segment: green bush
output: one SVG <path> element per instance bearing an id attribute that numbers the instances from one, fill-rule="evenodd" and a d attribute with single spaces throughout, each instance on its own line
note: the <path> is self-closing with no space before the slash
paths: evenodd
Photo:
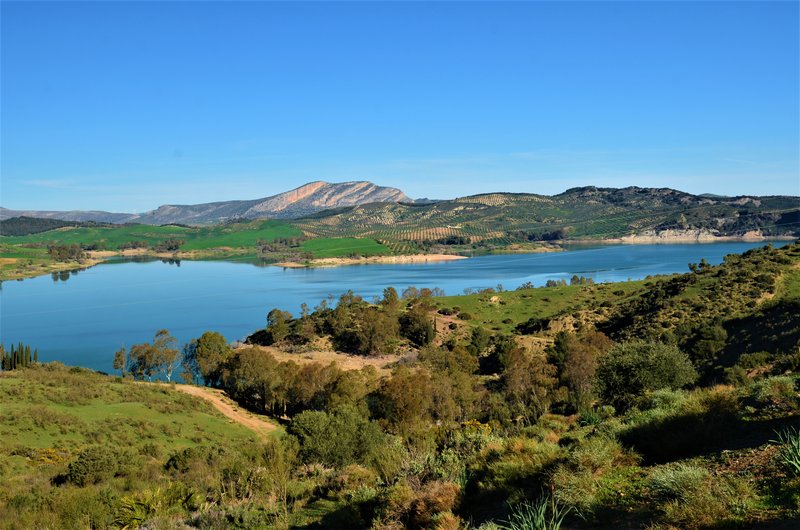
<path id="1" fill-rule="evenodd" d="M 503 530 L 559 530 L 562 524 L 564 518 L 568 513 L 570 509 L 561 507 L 552 497 L 543 497 L 538 500 L 533 502 L 525 502 L 513 508 L 510 519 L 498 527 Z"/>
<path id="2" fill-rule="evenodd" d="M 650 489 L 654 496 L 662 501 L 671 501 L 688 502 L 702 491 L 709 475 L 707 470 L 686 463 L 678 463 L 673 465 L 664 466 L 654 470 L 650 478 Z"/>
<path id="3" fill-rule="evenodd" d="M 778 457 L 782 464 L 794 475 L 800 475 L 800 432 L 794 428 L 790 427 L 778 433 L 777 439 L 771 442 L 780 445 Z"/>
<path id="4" fill-rule="evenodd" d="M 796 389 L 796 381 L 794 377 L 788 376 L 776 376 L 759 381 L 754 384 L 752 394 L 757 403 L 762 407 L 766 407 L 783 411 L 790 411 L 796 408 L 800 401 Z"/>
<path id="5" fill-rule="evenodd" d="M 612 404 L 619 410 L 627 410 L 639 401 L 647 393 L 662 389 L 678 389 L 693 383 L 697 378 L 697 373 L 687 355 L 672 345 L 636 341 L 616 345 L 601 360 L 597 370 L 597 376 L 600 393 L 605 401 Z"/>
<path id="6" fill-rule="evenodd" d="M 104 446 L 93 446 L 83 450 L 74 461 L 69 464 L 66 476 L 66 481 L 81 487 L 90 484 L 94 484 L 106 479 L 114 476 L 118 469 L 118 464 L 117 457 L 112 450 Z"/>
<path id="7" fill-rule="evenodd" d="M 349 464 L 363 461 L 369 457 L 382 445 L 386 442 L 386 436 L 377 424 L 368 420 L 351 407 L 340 407 L 330 414 L 319 411 L 307 411 L 295 416 L 287 431 L 298 439 L 300 446 L 300 458 L 307 463 L 319 463 L 335 467 L 343 467 Z"/>

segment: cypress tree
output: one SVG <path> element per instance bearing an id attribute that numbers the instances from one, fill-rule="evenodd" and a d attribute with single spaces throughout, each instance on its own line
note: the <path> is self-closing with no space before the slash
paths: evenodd
<path id="1" fill-rule="evenodd" d="M 34 351 L 33 358 L 33 362 L 37 365 L 39 361 L 38 356 L 38 349 L 35 349 Z"/>

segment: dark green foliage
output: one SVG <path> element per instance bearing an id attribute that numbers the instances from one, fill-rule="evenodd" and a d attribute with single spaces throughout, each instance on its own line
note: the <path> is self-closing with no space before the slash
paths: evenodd
<path id="1" fill-rule="evenodd" d="M 5 236 L 21 236 L 43 232 L 69 226 L 79 226 L 83 223 L 62 220 L 41 218 L 34 218 L 22 216 L 0 220 L 0 235 Z"/>
<path id="2" fill-rule="evenodd" d="M 183 360 L 185 371 L 185 378 L 195 381 L 201 381 L 208 386 L 217 387 L 221 384 L 223 368 L 233 351 L 224 336 L 216 332 L 205 332 L 201 337 L 194 339 L 184 347 Z"/>
<path id="3" fill-rule="evenodd" d="M 329 413 L 318 411 L 306 411 L 294 417 L 286 432 L 298 438 L 300 449 L 299 456 L 305 462 L 322 464 L 335 467 L 343 467 L 349 464 L 368 460 L 370 456 L 385 441 L 385 435 L 379 426 L 363 417 L 358 411 L 351 407 L 340 407 Z"/>
<path id="4" fill-rule="evenodd" d="M 14 370 L 26 368 L 38 362 L 38 348 L 32 355 L 30 346 L 20 342 L 15 346 L 13 343 L 7 351 L 4 345 L 0 344 L 0 369 L 5 371 L 10 370 Z"/>
<path id="5" fill-rule="evenodd" d="M 127 353 L 127 369 L 135 379 L 145 379 L 152 380 L 153 376 L 162 375 L 170 382 L 173 374 L 180 363 L 179 351 L 176 346 L 176 339 L 170 335 L 168 330 L 163 329 L 156 332 L 152 343 L 141 343 L 133 345 Z M 118 351 L 114 358 L 116 364 L 120 356 L 125 354 Z"/>
<path id="6" fill-rule="evenodd" d="M 172 239 L 167 239 L 155 245 L 153 248 L 156 252 L 176 252 L 185 244 L 185 240 L 174 238 L 170 238 Z"/>
<path id="7" fill-rule="evenodd" d="M 636 341 L 616 345 L 600 361 L 597 371 L 599 392 L 606 402 L 612 404 L 619 410 L 625 410 L 631 407 L 646 393 L 661 389 L 678 389 L 693 383 L 697 378 L 697 373 L 686 354 L 673 345 L 640 341 Z"/>
<path id="8" fill-rule="evenodd" d="M 422 305 L 416 305 L 410 309 L 400 317 L 400 334 L 411 341 L 415 345 L 419 347 L 429 344 L 433 341 L 435 334 L 435 330 L 431 319 L 428 314 L 428 312 Z"/>
<path id="9" fill-rule="evenodd" d="M 103 446 L 93 446 L 87 448 L 80 452 L 77 458 L 69 464 L 65 477 L 66 481 L 77 486 L 84 486 L 97 483 L 112 477 L 117 471 L 118 467 L 118 456 L 110 448 Z"/>
<path id="10" fill-rule="evenodd" d="M 697 272 L 655 280 L 646 290 L 616 306 L 608 319 L 597 324 L 598 328 L 615 340 L 623 341 L 635 338 L 673 343 L 689 354 L 704 380 L 721 380 L 723 368 L 733 366 L 741 354 L 768 350 L 774 354 L 792 354 L 800 345 L 800 320 L 794 317 L 800 310 L 800 294 L 795 287 L 790 287 L 779 297 L 772 299 L 780 278 L 795 286 L 797 271 L 788 266 L 800 259 L 800 245 L 794 243 L 781 248 L 769 246 L 752 249 L 741 255 L 728 255 L 720 266 L 696 266 Z"/>
<path id="11" fill-rule="evenodd" d="M 86 254 L 79 244 L 72 244 L 70 245 L 49 245 L 47 249 L 50 257 L 56 261 L 61 261 L 63 262 L 80 260 L 86 257 Z"/>

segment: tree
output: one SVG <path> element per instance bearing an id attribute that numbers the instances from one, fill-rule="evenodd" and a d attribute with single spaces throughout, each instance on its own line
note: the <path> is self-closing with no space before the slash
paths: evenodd
<path id="1" fill-rule="evenodd" d="M 184 358 L 183 363 L 187 374 L 186 377 L 197 381 L 201 379 L 206 386 L 219 387 L 222 381 L 222 372 L 224 364 L 230 357 L 233 351 L 224 336 L 217 332 L 207 331 L 198 338 L 193 340 L 184 347 Z"/>
<path id="2" fill-rule="evenodd" d="M 125 371 L 127 360 L 127 351 L 124 346 L 115 352 L 113 367 L 116 370 L 120 370 L 122 374 L 122 377 L 125 377 Z"/>
<path id="3" fill-rule="evenodd" d="M 366 419 L 355 408 L 344 406 L 329 413 L 318 411 L 306 411 L 294 417 L 287 431 L 298 439 L 300 447 L 300 456 L 305 463 L 317 463 L 340 468 L 352 463 L 363 462 L 384 441 L 385 435 L 377 424 Z"/>
<path id="4" fill-rule="evenodd" d="M 142 343 L 133 345 L 128 352 L 128 371 L 137 379 L 147 378 L 152 381 L 152 377 L 161 373 L 170 381 L 174 370 L 179 364 L 179 350 L 175 347 L 176 339 L 170 335 L 169 330 L 163 329 L 157 332 L 152 343 Z"/>
<path id="5" fill-rule="evenodd" d="M 400 299 L 396 289 L 393 287 L 388 287 L 383 290 L 383 297 L 381 303 L 386 309 L 388 311 L 392 313 L 396 312 L 399 309 Z"/>
<path id="6" fill-rule="evenodd" d="M 288 336 L 290 331 L 289 322 L 293 317 L 290 313 L 276 309 L 272 309 L 267 316 L 267 331 L 270 343 L 272 344 L 280 342 Z"/>
<path id="7" fill-rule="evenodd" d="M 158 370 L 164 374 L 168 382 L 171 382 L 171 378 L 174 371 L 180 363 L 179 350 L 176 346 L 177 342 L 175 338 L 165 328 L 157 332 L 154 338 L 153 345 L 155 352 Z"/>
<path id="8" fill-rule="evenodd" d="M 506 353 L 502 360 L 504 365 L 503 378 L 504 393 L 511 409 L 518 419 L 530 424 L 547 411 L 554 398 L 554 392 L 556 388 L 556 368 L 547 362 L 543 355 L 535 355 L 519 347 L 515 347 Z"/>
<path id="9" fill-rule="evenodd" d="M 410 340 L 415 346 L 420 347 L 429 344 L 433 341 L 435 334 L 435 330 L 431 321 L 425 308 L 419 305 L 415 305 L 400 317 L 400 334 Z"/>
<path id="10" fill-rule="evenodd" d="M 564 360 L 562 378 L 569 389 L 572 403 L 576 410 L 583 410 L 589 406 L 594 396 L 595 376 L 600 359 L 613 345 L 610 339 L 598 331 L 591 331 L 570 342 Z"/>
<path id="11" fill-rule="evenodd" d="M 392 377 L 384 380 L 377 394 L 378 415 L 383 418 L 390 429 L 399 434 L 409 434 L 419 427 L 430 421 L 433 404 L 430 374 L 425 370 L 420 369 L 412 370 L 404 366 L 400 366 L 393 372 Z"/>
<path id="12" fill-rule="evenodd" d="M 597 380 L 600 393 L 605 401 L 612 404 L 620 410 L 626 410 L 635 404 L 638 399 L 647 393 L 664 388 L 678 389 L 693 383 L 697 378 L 697 373 L 688 356 L 673 345 L 640 341 L 617 344 L 602 358 L 597 369 Z"/>

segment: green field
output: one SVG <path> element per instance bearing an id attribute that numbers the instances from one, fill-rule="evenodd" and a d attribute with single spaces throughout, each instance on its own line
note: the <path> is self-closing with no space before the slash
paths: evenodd
<path id="1" fill-rule="evenodd" d="M 357 254 L 363 257 L 393 254 L 389 248 L 374 240 L 361 238 L 321 238 L 304 241 L 301 246 L 302 250 L 313 254 L 315 258 L 346 257 L 355 254 Z"/>
<path id="2" fill-rule="evenodd" d="M 28 244 L 97 244 L 111 250 L 117 249 L 119 245 L 137 241 L 145 241 L 152 246 L 168 239 L 180 239 L 185 241 L 181 251 L 205 250 L 213 248 L 228 247 L 232 248 L 255 247 L 258 240 L 272 241 L 276 239 L 302 236 L 302 232 L 290 224 L 280 221 L 268 220 L 207 227 L 186 227 L 170 225 L 162 226 L 138 225 L 122 225 L 115 227 L 65 228 L 24 236 L 0 238 L 3 243 L 15 245 Z"/>
<path id="3" fill-rule="evenodd" d="M 580 286 L 563 286 L 444 297 L 436 299 L 438 307 L 452 310 L 470 318 L 466 321 L 469 325 L 507 333 L 513 331 L 515 327 L 531 318 L 552 318 L 559 315 L 590 309 L 596 309 L 604 305 L 615 304 L 644 289 L 647 281 L 631 281 L 626 282 Z"/>

